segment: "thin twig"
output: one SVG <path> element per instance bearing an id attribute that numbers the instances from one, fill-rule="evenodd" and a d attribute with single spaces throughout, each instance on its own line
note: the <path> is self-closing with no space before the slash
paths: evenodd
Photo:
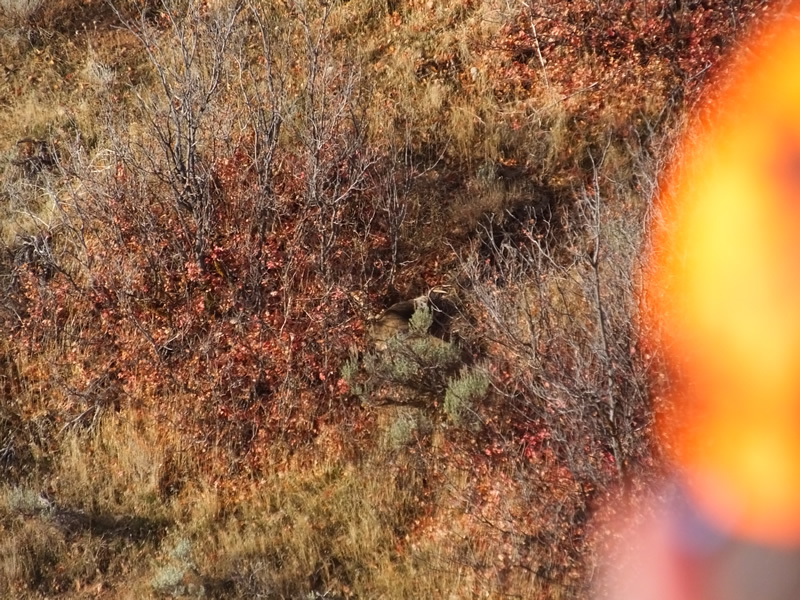
<path id="1" fill-rule="evenodd" d="M 537 54 L 542 70 L 544 82 L 546 87 L 549 88 L 550 86 L 546 71 L 545 61 L 544 61 L 539 42 L 535 24 L 533 18 L 533 12 L 529 2 L 522 2 L 528 8 L 530 21 Z"/>

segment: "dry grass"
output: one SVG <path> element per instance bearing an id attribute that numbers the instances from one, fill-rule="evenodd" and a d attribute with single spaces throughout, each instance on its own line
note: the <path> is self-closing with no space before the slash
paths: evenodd
<path id="1" fill-rule="evenodd" d="M 29 21 L 42 7 L 44 3 L 43 0 L 2 0 L 0 3 L 0 20 L 5 20 L 7 24 L 16 25 L 22 25 Z"/>
<path id="2" fill-rule="evenodd" d="M 81 597 L 81 590 L 90 589 L 99 592 L 109 588 L 109 581 L 129 577 L 137 571 L 142 553 L 154 552 L 172 514 L 168 506 L 159 501 L 157 492 L 160 467 L 153 445 L 118 418 L 97 421 L 95 429 L 87 433 L 77 431 L 64 436 L 59 448 L 46 456 L 52 472 L 46 477 L 33 474 L 15 484 L 4 486 L 0 521 L 4 540 L 2 575 L 0 586 L 3 594 L 24 597 L 69 593 Z"/>
<path id="3" fill-rule="evenodd" d="M 202 465 L 183 465 L 179 491 L 163 488 L 175 451 L 125 416 L 118 414 L 99 419 L 90 431 L 70 433 L 51 457 L 54 471 L 2 489 L 0 524 L 3 534 L 0 591 L 21 598 L 60 593 L 64 597 L 148 597 L 157 591 L 171 597 L 202 589 L 207 596 L 227 598 L 304 597 L 314 592 L 338 597 L 373 598 L 463 597 L 483 583 L 452 563 L 454 550 L 473 561 L 484 561 L 500 548 L 487 539 L 479 544 L 467 541 L 467 525 L 435 531 L 431 528 L 439 513 L 462 523 L 466 513 L 453 504 L 453 498 L 467 495 L 472 482 L 453 471 L 448 493 L 432 498 L 428 482 L 433 473 L 412 453 L 377 448 L 355 461 L 326 457 L 321 449 L 309 450 L 304 457 L 286 457 L 252 483 L 243 482 L 217 489 L 202 474 Z"/>

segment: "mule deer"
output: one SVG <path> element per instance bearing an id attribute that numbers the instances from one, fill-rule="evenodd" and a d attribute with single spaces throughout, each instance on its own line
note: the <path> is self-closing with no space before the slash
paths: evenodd
<path id="1" fill-rule="evenodd" d="M 385 310 L 378 316 L 370 319 L 369 336 L 379 349 L 385 348 L 385 342 L 395 335 L 408 332 L 413 315 L 418 311 L 426 308 L 431 311 L 432 321 L 429 333 L 436 337 L 441 337 L 446 334 L 448 323 L 454 315 L 455 305 L 446 298 L 447 289 L 439 287 L 435 287 L 425 294 L 412 299 L 399 302 L 394 304 Z"/>

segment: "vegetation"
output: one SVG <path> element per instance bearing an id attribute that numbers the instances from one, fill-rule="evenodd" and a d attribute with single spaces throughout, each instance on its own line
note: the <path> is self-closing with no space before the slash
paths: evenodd
<path id="1" fill-rule="evenodd" d="M 763 0 L 513 2 L 490 0 L 282 0 L 1 0 L 0 5 L 0 204 L 0 470 L 0 597 L 404 598 L 477 597 L 584 598 L 596 560 L 586 526 L 598 507 L 644 486 L 661 468 L 649 434 L 665 376 L 657 350 L 642 343 L 637 290 L 652 198 L 674 140 L 727 50 L 766 8 Z M 370 318 L 394 303 L 426 293 L 447 285 L 454 313 L 444 327 L 431 307 L 419 307 L 407 327 L 378 346 L 367 335 Z"/>

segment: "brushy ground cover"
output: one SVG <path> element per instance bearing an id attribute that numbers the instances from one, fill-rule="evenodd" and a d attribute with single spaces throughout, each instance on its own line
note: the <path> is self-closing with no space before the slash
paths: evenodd
<path id="1" fill-rule="evenodd" d="M 725 53 L 768 9 L 758 0 L 692 2 L 443 0 L 256 1 L 4 0 L 0 2 L 0 204 L 0 470 L 0 597 L 154 597 L 291 598 L 586 597 L 597 562 L 589 524 L 598 507 L 633 493 L 659 474 L 660 459 L 648 436 L 665 378 L 657 350 L 642 343 L 637 292 L 656 184 L 689 109 L 697 108 Z M 369 341 L 370 316 L 436 286 L 448 289 L 452 323 L 438 331 L 435 316 L 418 310 L 409 327 L 378 348 Z"/>

